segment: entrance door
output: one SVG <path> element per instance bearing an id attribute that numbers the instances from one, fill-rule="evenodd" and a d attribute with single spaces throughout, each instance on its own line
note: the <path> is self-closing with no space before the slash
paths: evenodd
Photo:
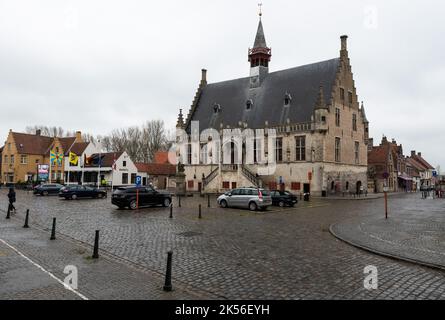
<path id="1" fill-rule="evenodd" d="M 303 192 L 306 193 L 310 193 L 310 184 L 306 183 L 303 185 Z"/>
<path id="2" fill-rule="evenodd" d="M 360 190 L 362 185 L 362 182 L 360 181 L 358 181 L 356 185 L 356 194 L 360 194 Z"/>
<path id="3" fill-rule="evenodd" d="M 201 192 L 202 190 L 202 183 L 200 182 L 198 182 L 198 192 Z"/>

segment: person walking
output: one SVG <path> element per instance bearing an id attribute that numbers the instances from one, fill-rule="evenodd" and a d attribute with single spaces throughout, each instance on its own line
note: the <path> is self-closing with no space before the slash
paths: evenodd
<path id="1" fill-rule="evenodd" d="M 8 211 L 16 213 L 16 209 L 14 205 L 14 204 L 16 201 L 16 193 L 14 189 L 14 187 L 10 187 L 8 195 L 9 205 Z"/>

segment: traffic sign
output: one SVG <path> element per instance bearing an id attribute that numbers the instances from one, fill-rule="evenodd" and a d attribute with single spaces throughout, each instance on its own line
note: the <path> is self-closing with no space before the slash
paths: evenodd
<path id="1" fill-rule="evenodd" d="M 432 175 L 433 177 L 437 177 L 438 173 L 437 175 L 437 171 L 432 171 Z"/>
<path id="2" fill-rule="evenodd" d="M 142 182 L 142 177 L 141 176 L 137 176 L 135 181 L 136 185 L 137 186 L 141 186 Z"/>

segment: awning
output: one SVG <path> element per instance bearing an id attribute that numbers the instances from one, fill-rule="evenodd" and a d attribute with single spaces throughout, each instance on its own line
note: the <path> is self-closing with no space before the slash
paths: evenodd
<path id="1" fill-rule="evenodd" d="M 410 181 L 414 180 L 410 177 L 403 175 L 402 176 L 398 176 L 398 178 L 406 181 Z"/>

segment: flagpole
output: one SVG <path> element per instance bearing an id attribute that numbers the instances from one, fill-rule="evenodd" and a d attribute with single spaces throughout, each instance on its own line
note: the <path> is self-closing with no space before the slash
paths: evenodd
<path id="1" fill-rule="evenodd" d="M 98 140 L 99 148 L 99 164 L 98 179 L 98 188 L 100 188 L 101 184 L 101 179 L 100 175 L 101 167 L 101 147 L 100 140 Z"/>
<path id="2" fill-rule="evenodd" d="M 50 157 L 49 166 L 49 184 L 51 184 L 52 176 L 52 164 L 51 153 L 51 149 L 50 151 L 50 155 L 49 159 Z"/>

